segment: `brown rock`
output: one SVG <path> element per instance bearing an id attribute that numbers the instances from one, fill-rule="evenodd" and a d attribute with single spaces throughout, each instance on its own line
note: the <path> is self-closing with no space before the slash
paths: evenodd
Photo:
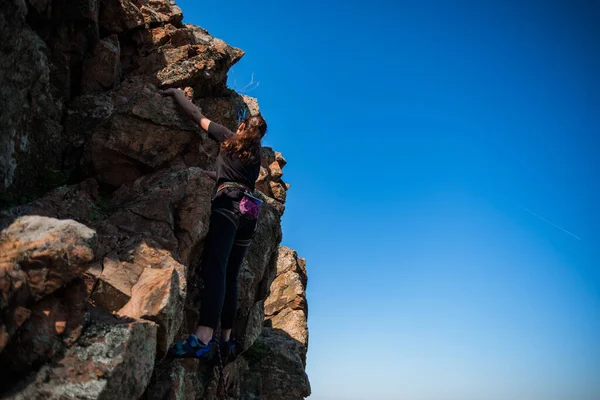
<path id="1" fill-rule="evenodd" d="M 270 294 L 265 303 L 265 314 L 268 316 L 276 314 L 286 308 L 295 309 L 303 309 L 306 300 L 305 297 L 305 290 L 300 279 L 299 275 L 295 272 L 290 271 L 278 276 L 271 285 Z"/>
<path id="2" fill-rule="evenodd" d="M 103 263 L 99 261 L 91 264 L 87 271 L 83 275 L 82 277 L 86 285 L 88 293 L 93 293 L 99 278 L 101 276 L 103 268 Z"/>
<path id="3" fill-rule="evenodd" d="M 148 239 L 134 239 L 122 244 L 119 250 L 119 258 L 114 254 L 107 256 L 104 261 L 104 268 L 96 284 L 95 289 L 91 297 L 95 304 L 111 311 L 118 311 L 132 301 L 139 306 L 141 299 L 132 299 L 134 287 L 139 284 L 142 276 L 150 274 L 145 270 L 166 268 L 174 269 L 178 278 L 177 289 L 181 291 L 180 295 L 185 297 L 186 277 L 186 268 L 174 260 L 170 251 L 164 249 L 148 235 Z M 134 312 L 129 316 L 142 317 Z M 141 295 L 138 290 L 137 296 Z"/>
<path id="4" fill-rule="evenodd" d="M 266 326 L 283 331 L 296 341 L 301 344 L 307 347 L 309 335 L 307 325 L 307 317 L 305 311 L 302 309 L 284 308 L 282 311 L 273 316 L 267 317 Z M 306 354 L 306 347 L 300 355 L 305 362 Z"/>
<path id="5" fill-rule="evenodd" d="M 262 150 L 262 166 L 268 168 L 272 163 L 276 161 L 276 158 L 275 153 L 271 147 L 263 146 L 261 150 Z"/>
<path id="6" fill-rule="evenodd" d="M 69 114 L 68 125 L 69 136 L 81 143 L 87 137 L 92 137 L 86 148 L 86 162 L 90 163 L 102 182 L 116 186 L 131 182 L 149 172 L 180 163 L 182 158 L 187 166 L 198 166 L 202 168 L 211 169 L 218 153 L 218 145 L 187 118 L 173 102 L 173 99 L 159 94 L 158 89 L 145 79 L 137 78 L 127 80 L 109 96 L 101 96 L 95 101 L 81 99 Z M 198 102 L 207 116 L 233 129 L 237 128 L 235 104 L 241 101 L 239 97 L 214 99 Z M 79 129 L 86 125 L 87 129 Z"/>
<path id="7" fill-rule="evenodd" d="M 153 123 L 144 121 L 134 117 L 119 117 L 115 118 L 93 136 L 91 146 L 91 160 L 102 181 L 115 186 L 119 186 L 124 183 L 131 182 L 140 177 L 148 170 L 156 170 L 173 159 L 178 155 L 183 153 L 193 140 L 193 135 L 162 126 L 158 126 Z"/>
<path id="8" fill-rule="evenodd" d="M 165 25 L 156 27 L 146 30 L 138 30 L 132 33 L 132 38 L 138 45 L 138 49 L 147 52 L 164 45 L 167 43 L 172 41 L 172 36 L 179 32 L 184 31 L 184 29 L 179 29 L 171 24 L 165 24 Z M 184 43 L 177 43 L 178 46 L 190 43 L 189 38 L 192 36 L 188 36 Z"/>
<path id="9" fill-rule="evenodd" d="M 269 165 L 270 174 L 272 178 L 277 179 L 281 178 L 283 175 L 283 173 L 279 163 L 276 161 Z"/>
<path id="10" fill-rule="evenodd" d="M 121 73 L 120 60 L 120 47 L 117 35 L 113 34 L 97 43 L 92 53 L 84 60 L 82 78 L 82 91 L 84 94 L 97 93 L 101 93 L 118 85 Z"/>
<path id="11" fill-rule="evenodd" d="M 258 101 L 256 98 L 245 95 L 241 95 L 241 97 L 243 101 L 246 108 L 247 108 L 250 115 L 258 115 L 260 112 Z"/>
<path id="12" fill-rule="evenodd" d="M 190 54 L 198 53 L 206 50 L 208 47 L 204 45 L 199 46 L 187 45 L 173 48 L 166 48 L 162 51 L 162 55 L 167 64 L 179 62 L 187 59 Z"/>
<path id="13" fill-rule="evenodd" d="M 130 55 L 124 63 L 125 71 L 133 70 L 134 75 L 147 75 L 152 81 L 156 81 L 156 74 L 167 66 L 170 62 L 181 61 L 203 54 L 208 61 L 213 55 L 217 59 L 221 55 L 215 45 L 214 38 L 207 36 L 211 39 L 204 41 L 198 41 L 195 36 L 193 27 L 178 28 L 171 23 L 148 30 L 137 30 L 132 35 L 132 39 L 138 46 L 132 48 L 129 44 L 123 53 Z M 150 7 L 143 6 L 142 10 L 146 19 L 153 20 L 166 19 Z M 220 73 L 215 76 L 217 80 L 207 78 L 204 82 L 205 86 L 210 87 L 219 86 L 221 90 L 225 90 Z M 228 64 L 223 64 L 219 66 L 219 72 L 225 72 L 221 68 L 228 68 Z M 226 45 L 225 50 L 230 49 Z"/>
<path id="14" fill-rule="evenodd" d="M 226 82 L 228 69 L 241 59 L 244 53 L 239 49 L 230 46 L 221 40 L 212 37 L 203 29 L 186 24 L 187 31 L 191 30 L 195 43 L 189 43 L 196 46 L 191 47 L 187 58 L 170 64 L 163 65 L 156 75 L 161 86 L 178 87 L 192 86 L 199 93 L 204 94 L 208 92 L 216 94 L 226 92 Z"/>
<path id="15" fill-rule="evenodd" d="M 59 288 L 86 270 L 89 262 L 93 261 L 96 244 L 96 235 L 94 231 L 81 224 L 71 220 L 58 220 L 46 217 L 32 216 L 25 216 L 17 219 L 0 233 L 0 289 L 4 298 L 10 303 L 12 298 L 20 291 L 28 291 L 33 299 L 37 300 Z"/>
<path id="16" fill-rule="evenodd" d="M 47 399 L 56 400 L 79 399 L 137 399 L 142 395 L 150 380 L 155 359 L 156 339 L 156 325 L 148 321 L 126 321 L 120 320 L 94 309 L 92 316 L 92 324 L 88 326 L 76 345 L 68 349 L 56 363 L 43 367 L 26 386 L 8 394 L 7 399 Z"/>
<path id="17" fill-rule="evenodd" d="M 265 303 L 265 326 L 285 332 L 288 336 L 304 346 L 304 352 L 300 355 L 304 361 L 308 344 L 308 332 L 307 323 L 308 309 L 305 292 L 307 280 L 305 259 L 299 258 L 296 251 L 283 246 L 279 248 L 277 263 L 277 276 L 270 287 L 270 293 Z"/>
<path id="18" fill-rule="evenodd" d="M 283 204 L 286 200 L 286 192 L 289 187 L 281 178 L 284 175 L 282 169 L 286 162 L 281 155 L 281 153 L 275 152 L 269 147 L 263 147 L 262 151 L 261 170 L 258 178 L 256 182 L 256 189 L 264 193 L 264 194 L 277 200 L 280 204 L 278 208 L 284 209 Z"/>
<path id="19" fill-rule="evenodd" d="M 282 275 L 288 272 L 294 272 L 298 273 L 302 271 L 302 267 L 300 267 L 298 255 L 296 251 L 290 248 L 285 246 L 281 246 L 278 250 L 277 269 L 277 276 Z M 305 269 L 305 261 L 306 260 L 302 259 L 304 264 L 304 271 Z"/>
<path id="20" fill-rule="evenodd" d="M 283 332 L 276 330 L 265 328 L 252 347 L 237 360 L 237 367 L 240 375 L 238 383 L 230 392 L 234 397 L 244 400 L 258 399 L 265 400 L 302 400 L 311 394 L 310 385 L 304 369 L 304 363 L 300 355 L 304 351 L 303 346 Z"/>
<path id="21" fill-rule="evenodd" d="M 117 108 L 103 123 L 96 126 L 87 152 L 87 158 L 99 175 L 101 181 L 117 186 L 134 180 L 150 171 L 157 170 L 193 149 L 192 144 L 199 140 L 197 127 L 176 109 L 171 98 L 160 95 L 157 88 L 140 78 L 125 81 L 107 100 Z M 97 105 L 101 112 L 109 106 Z"/>
<path id="22" fill-rule="evenodd" d="M 286 193 L 287 188 L 285 186 L 278 182 L 271 181 L 269 184 L 274 198 L 282 203 L 285 203 L 287 194 Z"/>
<path id="23" fill-rule="evenodd" d="M 132 287 L 135 285 L 143 271 L 144 267 L 138 264 L 121 262 L 115 254 L 111 254 L 104 258 L 102 272 L 97 281 L 94 292 L 92 293 L 91 300 L 98 306 L 110 311 L 116 311 L 120 309 L 130 300 Z"/>
<path id="24" fill-rule="evenodd" d="M 279 164 L 280 168 L 283 168 L 287 163 L 286 159 L 283 156 L 281 152 L 277 152 L 276 150 L 275 154 L 275 158 L 276 160 Z"/>
<path id="25" fill-rule="evenodd" d="M 146 24 L 159 23 L 164 23 L 168 22 L 177 25 L 181 24 L 183 18 L 183 14 L 180 8 L 173 1 L 167 0 L 148 0 L 148 6 L 144 5 L 141 8 L 142 13 Z"/>
<path id="26" fill-rule="evenodd" d="M 28 372 L 32 366 L 46 361 L 59 352 L 76 341 L 82 332 L 84 317 L 85 305 L 88 295 L 87 289 L 84 282 L 79 279 L 48 296 L 33 305 L 31 310 L 20 307 L 15 310 L 14 317 L 22 327 L 17 333 L 0 356 L 0 373 L 4 376 L 14 374 L 22 374 Z"/>
<path id="27" fill-rule="evenodd" d="M 179 170 L 165 170 L 145 176 L 129 186 L 125 186 L 114 195 L 114 203 L 121 209 L 109 218 L 110 223 L 122 230 L 142 238 L 148 243 L 154 242 L 151 248 L 168 250 L 175 259 L 183 264 L 189 265 L 199 243 L 207 234 L 210 212 L 210 201 L 215 182 L 204 175 L 200 168 L 188 168 Z"/>
<path id="28" fill-rule="evenodd" d="M 272 197 L 272 194 L 269 183 L 270 177 L 270 173 L 269 169 L 262 166 L 261 165 L 259 176 L 256 182 L 256 189 L 260 191 L 267 196 Z"/>
<path id="29" fill-rule="evenodd" d="M 304 287 L 306 288 L 307 284 L 308 272 L 307 274 L 306 259 L 304 258 L 298 258 L 298 262 L 299 272 L 298 270 L 299 275 Z"/>
<path id="30" fill-rule="evenodd" d="M 146 268 L 133 288 L 131 299 L 118 313 L 123 316 L 134 318 L 141 318 L 158 323 L 157 342 L 157 350 L 159 359 L 165 355 L 177 332 L 181 326 L 186 289 L 181 283 L 185 284 L 185 279 L 179 275 L 175 267 L 163 267 L 162 269 Z"/>
<path id="31" fill-rule="evenodd" d="M 99 18 L 100 28 L 109 33 L 122 33 L 140 26 L 144 25 L 144 17 L 138 6 L 131 1 L 127 0 L 102 0 L 102 5 Z"/>

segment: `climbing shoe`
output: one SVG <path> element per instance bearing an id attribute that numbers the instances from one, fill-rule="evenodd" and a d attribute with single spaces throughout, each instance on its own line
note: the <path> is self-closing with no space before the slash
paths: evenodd
<path id="1" fill-rule="evenodd" d="M 218 344 L 218 340 L 214 337 L 207 345 L 201 342 L 196 335 L 192 334 L 187 339 L 178 341 L 172 345 L 168 352 L 167 356 L 174 358 L 195 358 L 209 361 L 213 358 L 214 348 Z"/>
<path id="2" fill-rule="evenodd" d="M 220 344 L 220 349 L 221 353 L 222 361 L 224 365 L 231 361 L 235 358 L 235 352 L 237 344 L 236 340 L 237 339 L 233 338 L 228 341 L 221 341 Z"/>

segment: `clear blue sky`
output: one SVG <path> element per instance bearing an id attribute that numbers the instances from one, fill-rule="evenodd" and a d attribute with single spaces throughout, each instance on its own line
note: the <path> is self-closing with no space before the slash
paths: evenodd
<path id="1" fill-rule="evenodd" d="M 310 346 L 307 368 L 316 400 L 600 400 L 600 1 L 420 1 L 302 2 L 178 0 L 188 22 L 203 26 L 214 35 L 248 52 L 234 70 L 238 89 L 244 86 L 253 71 L 261 86 L 248 94 L 257 97 L 271 129 L 265 143 L 281 151 L 288 160 L 283 177 L 292 184 L 284 220 L 284 242 L 309 260 Z"/>

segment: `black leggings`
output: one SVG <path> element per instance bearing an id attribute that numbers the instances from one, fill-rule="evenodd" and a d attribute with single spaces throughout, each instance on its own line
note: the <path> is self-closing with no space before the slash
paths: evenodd
<path id="1" fill-rule="evenodd" d="M 240 190 L 233 188 L 226 188 L 217 194 L 212 204 L 212 210 L 208 235 L 205 241 L 201 275 L 204 282 L 204 289 L 201 296 L 199 326 L 206 326 L 216 329 L 220 318 L 222 329 L 232 329 L 237 309 L 237 276 L 247 250 L 251 243 L 256 229 L 257 220 L 244 217 L 239 210 L 239 202 L 244 194 Z"/>

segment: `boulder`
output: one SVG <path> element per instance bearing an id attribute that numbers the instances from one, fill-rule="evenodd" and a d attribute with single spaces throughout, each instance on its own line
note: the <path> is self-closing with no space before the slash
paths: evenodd
<path id="1" fill-rule="evenodd" d="M 146 268 L 133 288 L 130 301 L 117 313 L 120 315 L 133 318 L 141 318 L 156 322 L 158 326 L 157 337 L 157 348 L 158 358 L 162 359 L 166 353 L 181 325 L 182 321 L 183 309 L 186 292 L 185 284 L 185 280 L 174 267 L 165 267 L 158 269 Z"/>
<path id="2" fill-rule="evenodd" d="M 112 312 L 116 312 L 128 303 L 131 297 L 132 287 L 135 285 L 143 271 L 144 267 L 138 264 L 122 262 L 113 252 L 104 258 L 102 271 L 95 284 L 91 299 L 94 304 Z"/>
<path id="3" fill-rule="evenodd" d="M 144 176 L 130 185 L 124 186 L 113 195 L 113 203 L 118 210 L 107 219 L 110 224 L 131 235 L 146 240 L 151 240 L 157 244 L 151 247 L 168 250 L 175 260 L 185 265 L 190 265 L 200 243 L 208 231 L 210 212 L 210 201 L 214 186 L 214 181 L 207 177 L 200 168 L 193 167 L 176 170 L 165 170 Z"/>
<path id="4" fill-rule="evenodd" d="M 65 348 L 72 345 L 80 336 L 83 328 L 86 301 L 88 297 L 87 287 L 82 279 L 76 279 L 72 283 L 31 305 L 31 309 L 17 307 L 14 311 L 14 318 L 19 326 L 23 324 L 4 351 L 0 355 L 0 376 L 18 378 L 40 363 L 46 362 L 54 356 L 63 352 Z"/>
<path id="5" fill-rule="evenodd" d="M 77 399 L 95 400 L 128 399 L 137 399 L 143 394 L 150 380 L 155 361 L 156 341 L 156 325 L 152 322 L 141 320 L 120 320 L 95 308 L 91 314 L 91 321 L 75 345 L 69 348 L 55 363 L 44 366 L 24 384 L 4 398 L 17 400 L 42 399 L 58 400 Z"/>
<path id="6" fill-rule="evenodd" d="M 230 388 L 230 394 L 236 398 L 247 400 L 259 399 L 264 400 L 302 400 L 311 394 L 310 385 L 304 369 L 304 363 L 300 355 L 302 351 L 303 346 L 283 332 L 269 328 L 265 328 L 250 349 L 236 360 L 235 368 L 231 367 L 232 372 L 235 371 L 231 378 L 234 383 Z"/>
<path id="7" fill-rule="evenodd" d="M 36 301 L 53 292 L 79 275 L 87 269 L 88 265 L 94 258 L 94 253 L 96 246 L 96 233 L 84 225 L 71 220 L 58 220 L 50 218 L 37 216 L 24 216 L 15 220 L 0 232 L 0 290 L 5 302 L 0 303 L 3 309 L 15 299 L 23 295 Z"/>
<path id="8" fill-rule="evenodd" d="M 306 287 L 307 283 L 306 262 L 303 258 L 298 258 L 297 252 L 289 248 L 283 246 L 279 248 L 276 270 L 277 275 L 270 287 L 270 293 L 265 302 L 265 326 L 283 332 L 304 347 L 300 355 L 304 362 L 308 345 L 308 329 L 307 325 L 308 309 L 306 298 Z"/>

